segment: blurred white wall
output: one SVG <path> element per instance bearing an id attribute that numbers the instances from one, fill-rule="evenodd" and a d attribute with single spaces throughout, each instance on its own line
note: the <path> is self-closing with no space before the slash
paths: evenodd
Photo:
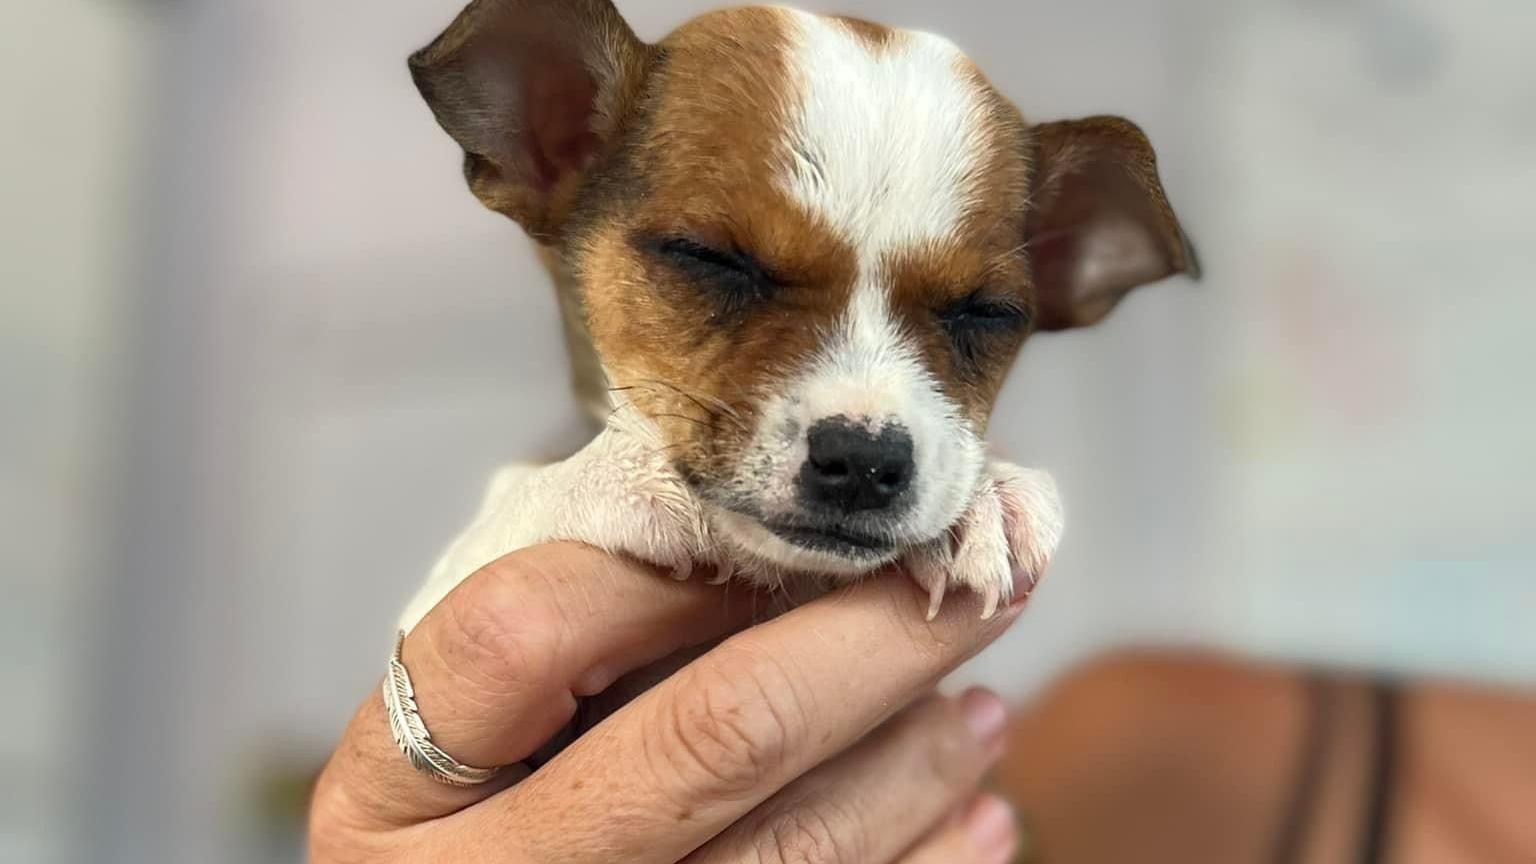
<path id="1" fill-rule="evenodd" d="M 1223 217 L 1205 238 L 1221 299 L 1210 343 L 1222 367 L 1210 405 L 1225 422 L 1220 496 L 1228 519 L 1202 529 L 1225 540 L 1234 578 L 1222 608 L 1237 644 L 1288 655 L 1505 680 L 1536 681 L 1536 402 L 1530 381 L 1536 355 L 1528 324 L 1536 308 L 1536 62 L 1528 50 L 1536 30 L 1536 5 L 1515 0 L 1359 0 L 1335 4 L 1256 3 L 1213 47 L 1209 69 L 1192 91 L 1209 110 L 1208 165 Z"/>
<path id="2" fill-rule="evenodd" d="M 109 572 L 115 502 L 104 500 L 117 451 L 122 362 L 133 336 L 122 288 L 135 263 L 132 203 L 146 155 L 138 145 L 144 123 L 140 111 L 148 85 L 145 66 L 149 21 L 129 5 L 75 0 L 6 7 L 0 23 L 0 242 L 0 589 L 0 666 L 5 686 L 0 718 L 0 862 L 58 861 L 77 818 L 80 742 L 96 732 L 88 714 L 94 707 L 84 676 L 92 651 L 84 635 Z"/>
<path id="3" fill-rule="evenodd" d="M 0 713 L 1 813 L 0 859 L 134 862 L 292 860 L 255 817 L 251 782 L 269 768 L 310 768 L 376 679 L 394 614 L 444 541 L 462 524 L 494 464 L 567 452 L 578 443 L 550 292 L 514 225 L 481 210 L 461 185 L 457 154 L 410 87 L 403 59 L 453 17 L 461 0 L 232 0 L 144 5 L 52 0 L 4 32 L 26 93 L 18 148 L 1 150 L 22 194 L 7 194 L 2 384 L 32 422 L 0 429 L 11 495 L 0 489 L 22 602 L 1 607 L 0 645 L 23 666 L 28 711 Z M 1524 52 L 1536 8 L 1520 0 L 1307 2 L 850 0 L 837 9 L 945 33 L 967 49 L 1032 118 L 1116 111 L 1143 123 L 1161 153 L 1168 190 L 1207 259 L 1208 279 L 1139 291 L 1103 328 L 1031 342 L 993 423 L 999 450 L 1059 475 L 1070 515 L 1067 542 L 1024 624 L 964 673 L 1021 694 L 1089 651 L 1135 641 L 1191 643 L 1338 662 L 1536 682 L 1530 444 L 1536 424 L 1529 386 L 1536 181 L 1536 71 Z M 708 2 L 619 0 L 643 36 L 657 37 Z"/>

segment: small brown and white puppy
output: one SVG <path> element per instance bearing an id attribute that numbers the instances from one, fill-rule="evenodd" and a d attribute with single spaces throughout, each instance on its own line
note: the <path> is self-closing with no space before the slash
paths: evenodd
<path id="1" fill-rule="evenodd" d="M 951 42 L 937 36 L 782 8 L 743 8 L 705 14 L 653 45 L 639 40 L 608 0 L 475 0 L 437 40 L 411 58 L 410 71 L 441 125 L 463 147 L 468 185 L 485 205 L 514 219 L 544 247 L 568 309 L 578 365 L 600 366 L 608 381 L 605 430 L 580 453 L 557 465 L 505 467 L 494 477 L 478 518 L 447 552 L 401 620 L 407 630 L 466 574 L 512 550 L 551 539 L 574 539 L 662 565 L 683 579 L 701 562 L 714 578 L 742 578 L 804 595 L 900 561 L 929 594 L 931 616 L 950 587 L 979 593 L 984 616 L 1033 584 L 1057 545 L 1063 522 L 1049 475 L 986 458 L 983 438 L 995 396 L 1028 334 L 1093 324 L 1136 286 L 1195 269 L 1193 257 L 1161 187 L 1151 146 L 1133 123 L 1110 117 L 1032 125 Z"/>

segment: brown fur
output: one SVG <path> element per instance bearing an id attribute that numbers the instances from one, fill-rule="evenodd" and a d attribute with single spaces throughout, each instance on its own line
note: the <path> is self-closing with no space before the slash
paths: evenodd
<path id="1" fill-rule="evenodd" d="M 863 19 L 846 15 L 831 15 L 830 17 L 846 25 L 850 31 L 868 43 L 872 49 L 880 49 L 889 45 L 895 36 L 895 31 L 883 25 Z"/>
<path id="2" fill-rule="evenodd" d="M 586 229 L 570 253 L 579 264 L 593 339 L 615 380 L 636 406 L 656 420 L 685 474 L 722 476 L 749 434 L 758 397 L 815 350 L 819 331 L 831 327 L 847 302 L 856 274 L 854 251 L 777 187 L 771 167 L 786 159 L 779 136 L 764 132 L 785 125 L 790 82 L 784 64 L 787 43 L 780 12 L 740 8 L 698 18 L 659 45 L 666 59 L 649 85 L 643 131 L 614 162 L 644 165 L 644 201 L 596 200 L 585 203 L 602 215 L 582 214 Z M 692 237 L 717 248 L 747 250 L 780 281 L 775 301 L 732 318 L 721 314 L 708 285 L 693 284 L 647 247 L 647 240 Z"/>

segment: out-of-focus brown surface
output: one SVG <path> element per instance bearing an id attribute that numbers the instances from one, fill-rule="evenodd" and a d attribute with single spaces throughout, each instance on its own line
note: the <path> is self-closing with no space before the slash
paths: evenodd
<path id="1" fill-rule="evenodd" d="M 1068 676 L 1018 713 L 996 783 L 1016 806 L 1030 831 L 1034 860 L 1054 864 L 1095 864 L 1099 862 L 1261 864 L 1274 861 L 1286 813 L 1297 787 L 1312 702 L 1302 670 L 1246 664 L 1208 656 L 1128 653 L 1097 661 Z M 1528 817 L 1536 806 L 1536 697 L 1411 682 L 1401 689 L 1399 743 L 1390 807 L 1387 860 L 1393 864 L 1441 864 L 1536 861 L 1536 824 Z M 1355 862 L 1369 793 L 1372 729 L 1369 681 L 1342 675 L 1327 679 L 1332 708 L 1314 795 L 1302 804 L 1304 830 L 1294 862 Z"/>

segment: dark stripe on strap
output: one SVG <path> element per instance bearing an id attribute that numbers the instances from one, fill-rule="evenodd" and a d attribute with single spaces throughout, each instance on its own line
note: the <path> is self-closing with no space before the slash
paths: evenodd
<path id="1" fill-rule="evenodd" d="M 1397 769 L 1399 731 L 1398 710 L 1399 694 L 1392 682 L 1378 681 L 1373 686 L 1374 731 L 1374 756 L 1368 794 L 1366 816 L 1358 861 L 1362 864 L 1383 864 L 1390 839 L 1391 815 Z"/>
<path id="2" fill-rule="evenodd" d="M 1293 864 L 1298 860 L 1308 835 L 1317 792 L 1323 778 L 1325 761 L 1331 749 L 1335 695 L 1329 681 L 1319 674 L 1311 674 L 1305 679 L 1307 711 L 1297 771 L 1291 783 L 1291 796 L 1282 815 L 1271 860 L 1275 864 Z"/>

